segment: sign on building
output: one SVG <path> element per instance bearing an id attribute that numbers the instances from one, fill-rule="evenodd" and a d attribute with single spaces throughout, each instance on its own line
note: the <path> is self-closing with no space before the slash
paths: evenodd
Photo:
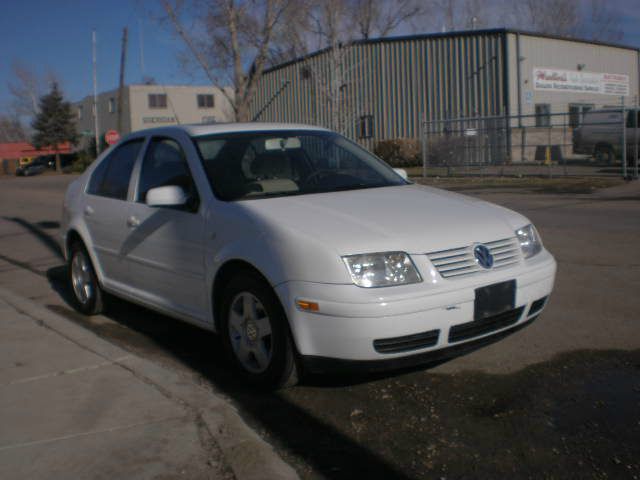
<path id="1" fill-rule="evenodd" d="M 534 90 L 585 93 L 609 95 L 614 95 L 618 96 L 629 95 L 629 76 L 621 74 L 588 72 L 536 67 L 533 71 Z"/>

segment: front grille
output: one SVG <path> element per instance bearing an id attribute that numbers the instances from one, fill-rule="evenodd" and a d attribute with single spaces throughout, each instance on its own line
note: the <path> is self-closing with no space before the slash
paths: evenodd
<path id="1" fill-rule="evenodd" d="M 473 321 L 451 327 L 449 333 L 449 342 L 456 342 L 472 338 L 498 330 L 514 324 L 519 320 L 524 310 L 524 306 L 497 315 L 480 320 Z"/>
<path id="2" fill-rule="evenodd" d="M 539 299 L 533 302 L 529 310 L 528 315 L 529 316 L 533 315 L 539 312 L 543 308 L 548 297 L 544 297 Z"/>
<path id="3" fill-rule="evenodd" d="M 520 261 L 520 247 L 517 239 L 514 237 L 483 243 L 489 250 L 494 259 L 494 263 L 492 269 L 485 269 L 477 263 L 473 253 L 473 245 L 427 253 L 428 257 L 443 278 L 459 277 L 487 272 L 508 267 L 517 263 Z"/>
<path id="4" fill-rule="evenodd" d="M 440 332 L 438 329 L 425 332 L 406 336 L 374 340 L 373 345 L 375 350 L 380 353 L 394 353 L 405 352 L 433 346 L 437 344 Z"/>

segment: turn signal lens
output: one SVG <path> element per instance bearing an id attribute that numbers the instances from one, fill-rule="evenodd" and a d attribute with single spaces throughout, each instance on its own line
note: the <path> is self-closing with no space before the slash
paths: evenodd
<path id="1" fill-rule="evenodd" d="M 305 300 L 296 300 L 296 304 L 301 310 L 315 312 L 319 311 L 319 307 L 318 303 Z"/>

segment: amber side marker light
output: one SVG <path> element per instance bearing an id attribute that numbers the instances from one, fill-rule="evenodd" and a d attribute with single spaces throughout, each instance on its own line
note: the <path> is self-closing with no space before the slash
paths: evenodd
<path id="1" fill-rule="evenodd" d="M 296 304 L 301 310 L 306 311 L 315 312 L 319 311 L 319 307 L 318 303 L 305 300 L 296 300 Z"/>

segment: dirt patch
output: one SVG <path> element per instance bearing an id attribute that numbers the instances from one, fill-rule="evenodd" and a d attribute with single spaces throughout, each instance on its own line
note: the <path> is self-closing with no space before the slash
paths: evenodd
<path id="1" fill-rule="evenodd" d="M 624 179 L 605 177 L 553 178 L 531 177 L 507 177 L 487 176 L 485 177 L 429 177 L 425 179 L 418 177 L 410 179 L 417 183 L 457 191 L 479 191 L 489 189 L 496 189 L 508 191 L 526 191 L 536 193 L 589 194 L 598 190 L 624 184 Z"/>
<path id="2" fill-rule="evenodd" d="M 401 477 L 412 478 L 640 478 L 640 351 L 630 352 L 579 352 L 563 355 L 554 361 L 527 368 L 515 374 L 502 376 L 473 373 L 446 375 L 416 372 L 389 379 L 340 388 L 299 387 L 282 393 L 289 403 L 304 405 L 307 412 L 353 441 L 366 447 Z M 284 451 L 284 458 L 298 466 L 303 478 L 349 478 L 366 472 L 366 477 L 377 477 L 376 471 L 350 461 L 351 452 L 335 450 L 330 443 L 323 444 L 310 430 L 303 442 L 310 448 L 324 448 L 324 467 L 314 471 L 305 468 L 305 457 Z M 305 424 L 295 423 L 296 430 L 305 430 Z"/>

